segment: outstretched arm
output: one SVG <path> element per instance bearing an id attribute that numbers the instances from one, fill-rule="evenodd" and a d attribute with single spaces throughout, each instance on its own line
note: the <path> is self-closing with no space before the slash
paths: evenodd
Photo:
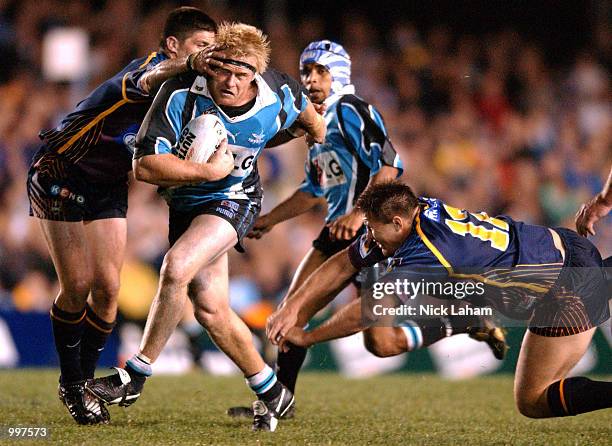
<path id="1" fill-rule="evenodd" d="M 576 225 L 577 231 L 580 235 L 587 236 L 588 234 L 595 235 L 594 224 L 609 214 L 612 210 L 612 167 L 611 169 L 608 178 L 601 192 L 594 197 L 588 202 L 583 204 L 576 215 Z"/>
<path id="2" fill-rule="evenodd" d="M 279 204 L 268 213 L 259 217 L 256 222 L 252 230 L 248 235 L 249 238 L 254 238 L 258 239 L 271 230 L 276 224 L 295 217 L 311 209 L 323 200 L 311 194 L 298 189 L 287 199 Z"/>
<path id="3" fill-rule="evenodd" d="M 333 256 L 317 268 L 295 292 L 284 300 L 284 305 L 269 317 L 267 323 L 267 335 L 271 342 L 276 344 L 297 323 L 298 319 L 307 321 L 322 308 L 326 306 L 346 284 L 358 270 L 353 265 L 350 260 L 347 248 Z"/>

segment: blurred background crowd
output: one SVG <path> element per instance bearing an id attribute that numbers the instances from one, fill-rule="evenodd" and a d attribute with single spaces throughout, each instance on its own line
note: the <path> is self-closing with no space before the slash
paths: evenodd
<path id="1" fill-rule="evenodd" d="M 404 2 L 370 2 L 376 5 L 359 6 L 359 2 L 337 2 L 337 9 L 322 2 L 295 2 L 286 0 L 185 2 L 42 0 L 0 0 L 0 240 L 0 307 L 47 311 L 58 289 L 54 270 L 37 222 L 29 216 L 25 186 L 29 161 L 39 145 L 38 131 L 55 126 L 92 88 L 121 69 L 128 61 L 156 50 L 167 11 L 181 4 L 199 6 L 217 20 L 238 20 L 259 26 L 269 35 L 272 46 L 272 66 L 298 77 L 298 54 L 311 41 L 329 37 L 344 45 L 353 59 L 352 79 L 359 95 L 376 106 L 384 117 L 390 137 L 405 166 L 404 178 L 419 194 L 438 197 L 455 206 L 494 214 L 503 213 L 531 223 L 571 227 L 579 205 L 600 190 L 612 162 L 612 119 L 610 74 L 612 54 L 609 2 L 577 2 L 573 7 L 554 6 L 564 2 L 540 1 L 543 27 L 537 19 L 540 9 L 530 10 L 532 24 L 521 23 L 517 10 L 504 18 L 503 2 L 482 2 L 488 9 L 466 23 L 468 13 L 457 2 L 428 2 L 425 13 Z M 296 267 L 323 225 L 323 208 L 276 227 L 260 241 L 247 241 L 247 255 L 231 254 L 231 302 L 253 327 L 261 326 L 268 311 L 283 294 Z M 167 207 L 151 185 L 131 181 L 128 220 L 128 252 L 122 276 L 121 311 L 128 318 L 143 319 L 156 289 L 157 273 L 167 246 Z M 301 140 L 267 151 L 259 163 L 265 190 L 264 212 L 292 193 L 301 181 L 307 145 Z M 73 53 L 78 62 L 71 72 L 61 70 L 72 62 L 54 54 L 52 36 L 59 30 L 74 36 Z M 600 222 L 594 241 L 604 256 L 612 255 L 612 219 Z M 488 16 L 496 16 L 498 21 L 487 30 Z"/>

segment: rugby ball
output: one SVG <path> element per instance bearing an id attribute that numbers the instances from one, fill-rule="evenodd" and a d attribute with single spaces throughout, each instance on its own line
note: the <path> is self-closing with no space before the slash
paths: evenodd
<path id="1" fill-rule="evenodd" d="M 184 128 L 179 139 L 177 154 L 179 158 L 199 163 L 206 163 L 218 147 L 221 142 L 228 136 L 223 122 L 215 114 L 203 114 L 191 120 Z"/>

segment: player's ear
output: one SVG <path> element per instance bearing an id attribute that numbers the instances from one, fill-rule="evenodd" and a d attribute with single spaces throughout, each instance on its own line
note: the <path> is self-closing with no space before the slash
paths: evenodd
<path id="1" fill-rule="evenodd" d="M 403 228 L 404 224 L 403 220 L 398 216 L 394 216 L 392 220 L 393 226 L 394 224 L 394 228 L 398 233 Z"/>
<path id="2" fill-rule="evenodd" d="M 175 56 L 178 52 L 178 50 L 179 42 L 177 38 L 173 36 L 168 36 L 166 39 L 166 47 L 171 54 L 172 52 Z"/>

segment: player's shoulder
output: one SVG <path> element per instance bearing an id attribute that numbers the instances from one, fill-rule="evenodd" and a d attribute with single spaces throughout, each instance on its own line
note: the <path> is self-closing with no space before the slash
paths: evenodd
<path id="1" fill-rule="evenodd" d="M 359 96 L 355 94 L 349 93 L 341 96 L 337 103 L 337 107 L 342 114 L 351 113 L 351 112 L 357 114 L 361 116 L 370 116 L 374 113 L 379 113 L 374 106 Z"/>
<path id="2" fill-rule="evenodd" d="M 300 84 L 292 77 L 286 73 L 272 68 L 268 68 L 261 76 L 271 89 L 275 92 L 281 90 L 284 85 L 293 86 Z"/>

